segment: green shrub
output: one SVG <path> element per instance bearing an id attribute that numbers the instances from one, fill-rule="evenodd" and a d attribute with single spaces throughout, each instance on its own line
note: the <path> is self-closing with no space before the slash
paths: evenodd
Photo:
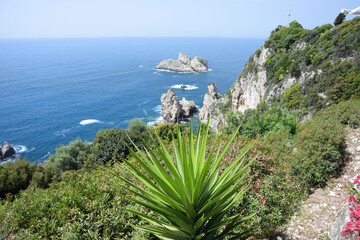
<path id="1" fill-rule="evenodd" d="M 188 131 L 185 124 L 179 124 L 170 123 L 166 124 L 162 124 L 155 127 L 150 131 L 154 133 L 156 133 L 162 140 L 171 141 L 172 141 L 174 135 L 175 137 L 177 133 L 177 126 L 179 126 L 181 132 L 184 133 Z"/>
<path id="2" fill-rule="evenodd" d="M 303 100 L 303 95 L 301 92 L 301 85 L 300 83 L 296 83 L 293 85 L 287 90 L 285 92 L 283 95 L 283 99 L 282 101 L 284 106 L 289 109 L 297 109 L 301 108 L 302 98 Z"/>
<path id="3" fill-rule="evenodd" d="M 136 118 L 131 120 L 128 126 L 128 130 L 131 132 L 137 133 L 141 133 L 146 132 L 148 128 L 145 122 L 144 122 L 140 119 Z"/>
<path id="4" fill-rule="evenodd" d="M 26 189 L 29 185 L 32 179 L 33 175 L 37 168 L 36 164 L 32 164 L 26 160 L 17 160 L 13 162 L 7 162 L 4 166 L 0 168 L 0 199 L 5 197 L 8 194 L 16 195 L 20 190 Z"/>
<path id="5" fill-rule="evenodd" d="M 100 129 L 93 141 L 92 149 L 96 159 L 103 163 L 106 163 L 112 160 L 121 160 L 121 157 L 127 157 L 129 154 L 129 150 L 127 146 L 132 146 L 131 139 L 138 147 L 143 148 L 142 138 L 147 139 L 148 135 L 147 131 L 143 132 L 140 132 L 134 129 L 140 129 L 136 127 L 131 129 L 133 131 L 122 129 Z"/>
<path id="6" fill-rule="evenodd" d="M 77 139 L 77 140 L 70 142 L 69 145 L 62 146 L 56 149 L 55 155 L 50 155 L 48 159 L 46 160 L 47 164 L 55 166 L 58 172 L 70 170 L 76 170 L 81 169 L 84 165 L 87 160 L 88 162 L 91 152 L 91 147 L 88 142 L 82 142 L 81 139 Z"/>
<path id="7" fill-rule="evenodd" d="M 241 127 L 238 134 L 254 138 L 258 135 L 264 136 L 272 132 L 285 131 L 291 132 L 289 133 L 293 135 L 296 131 L 298 120 L 295 114 L 277 107 L 271 107 L 273 108 L 266 107 L 262 108 L 260 104 L 257 109 L 253 110 L 248 110 L 244 113 L 238 112 L 229 112 L 227 115 L 227 126 L 224 127 L 224 131 L 228 134 L 232 133 L 241 123 Z"/>

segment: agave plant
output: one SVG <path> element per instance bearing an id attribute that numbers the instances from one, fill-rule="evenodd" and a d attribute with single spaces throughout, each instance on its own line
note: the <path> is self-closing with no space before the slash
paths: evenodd
<path id="1" fill-rule="evenodd" d="M 173 158 L 157 135 L 157 141 L 152 149 L 145 141 L 146 150 L 136 152 L 129 148 L 132 156 L 137 162 L 138 167 L 133 166 L 129 161 L 123 159 L 129 170 L 142 184 L 142 186 L 136 185 L 122 176 L 116 175 L 129 185 L 129 189 L 136 197 L 123 196 L 159 214 L 157 218 L 133 210 L 129 211 L 140 216 L 150 222 L 153 225 L 137 227 L 152 233 L 161 239 L 172 239 L 176 240 L 201 239 L 207 240 L 220 239 L 242 239 L 246 238 L 247 233 L 233 233 L 234 228 L 252 216 L 241 218 L 239 214 L 229 213 L 230 209 L 243 197 L 248 187 L 250 167 L 252 161 L 244 163 L 246 154 L 253 144 L 246 146 L 234 161 L 226 168 L 219 171 L 219 166 L 226 152 L 236 136 L 236 131 L 223 146 L 218 146 L 220 133 L 216 135 L 215 142 L 207 155 L 207 141 L 210 123 L 200 128 L 195 139 L 191 125 L 189 133 L 184 138 L 178 127 L 176 140 L 172 142 L 174 153 Z"/>

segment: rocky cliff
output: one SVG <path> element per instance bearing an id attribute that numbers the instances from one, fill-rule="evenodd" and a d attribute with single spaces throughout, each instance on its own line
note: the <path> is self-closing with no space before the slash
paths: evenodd
<path id="1" fill-rule="evenodd" d="M 187 73 L 207 72 L 208 70 L 208 61 L 204 58 L 199 57 L 197 56 L 192 59 L 187 55 L 184 53 L 179 53 L 179 56 L 177 60 L 172 59 L 168 59 L 161 62 L 155 67 L 155 69 L 160 70 L 165 70 L 174 72 Z"/>
<path id="2" fill-rule="evenodd" d="M 226 124 L 226 114 L 230 111 L 244 111 L 255 108 L 263 101 L 268 103 L 276 102 L 285 108 L 293 110 L 304 109 L 313 112 L 330 104 L 349 99 L 353 95 L 360 95 L 360 34 L 360 19 L 359 17 L 335 27 L 329 24 L 309 30 L 305 29 L 295 21 L 288 27 L 278 26 L 271 34 L 262 47 L 255 52 L 248 60 L 239 76 L 226 94 L 222 96 L 217 91 L 216 95 L 210 88 L 204 99 L 204 103 L 200 113 L 200 120 L 205 122 L 209 113 L 211 116 L 211 127 L 216 130 L 222 124 Z"/>

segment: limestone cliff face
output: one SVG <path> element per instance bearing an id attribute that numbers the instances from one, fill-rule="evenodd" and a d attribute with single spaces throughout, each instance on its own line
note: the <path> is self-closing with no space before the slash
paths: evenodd
<path id="1" fill-rule="evenodd" d="M 245 74 L 240 75 L 231 88 L 232 104 L 232 111 L 241 111 L 243 112 L 247 109 L 252 108 L 256 108 L 259 103 L 263 100 L 265 96 L 266 90 L 265 84 L 267 80 L 266 76 L 266 72 L 264 64 L 270 54 L 269 49 L 262 47 L 260 50 L 261 52 L 259 56 L 253 55 L 250 59 L 250 61 L 246 64 L 244 69 L 249 68 L 250 63 L 251 64 L 255 65 L 254 69 L 258 69 L 256 74 L 254 71 L 250 71 Z"/>
<path id="2" fill-rule="evenodd" d="M 221 125 L 226 125 L 226 111 L 221 111 L 227 104 L 230 108 L 224 110 L 239 111 L 244 112 L 248 109 L 254 109 L 263 101 L 282 94 L 291 87 L 295 83 L 303 83 L 308 78 L 312 78 L 316 72 L 311 71 L 307 72 L 301 72 L 299 77 L 293 77 L 290 75 L 285 76 L 281 83 L 272 85 L 268 85 L 268 81 L 265 63 L 268 58 L 274 51 L 263 46 L 258 50 L 258 54 L 251 55 L 242 72 L 231 87 L 228 93 L 223 96 L 221 94 L 217 89 L 216 84 L 209 85 L 209 89 L 204 98 L 203 106 L 200 110 L 199 118 L 201 122 L 207 122 L 208 115 L 211 115 L 210 125 L 213 130 L 218 130 Z"/>

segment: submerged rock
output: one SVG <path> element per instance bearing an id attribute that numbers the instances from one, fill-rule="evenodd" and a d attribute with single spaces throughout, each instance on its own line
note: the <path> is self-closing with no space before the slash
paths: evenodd
<path id="1" fill-rule="evenodd" d="M 170 123 L 175 123 L 190 117 L 197 111 L 194 101 L 189 101 L 184 98 L 180 101 L 178 99 L 173 89 L 174 88 L 170 88 L 167 93 L 165 93 L 161 96 L 162 112 L 162 118 L 158 123 L 157 121 L 156 125 Z"/>
<path id="2" fill-rule="evenodd" d="M 184 73 L 188 73 L 207 72 L 208 70 L 208 61 L 204 58 L 199 57 L 197 56 L 192 59 L 187 55 L 183 53 L 179 53 L 179 56 L 177 60 L 172 59 L 168 59 L 161 62 L 155 67 L 155 69 L 160 70 L 165 70 L 175 72 Z"/>
<path id="3" fill-rule="evenodd" d="M 4 159 L 9 157 L 13 155 L 14 153 L 15 155 L 15 151 L 12 145 L 6 142 L 4 142 L 4 146 L 1 146 L 0 144 L 0 159 Z"/>

